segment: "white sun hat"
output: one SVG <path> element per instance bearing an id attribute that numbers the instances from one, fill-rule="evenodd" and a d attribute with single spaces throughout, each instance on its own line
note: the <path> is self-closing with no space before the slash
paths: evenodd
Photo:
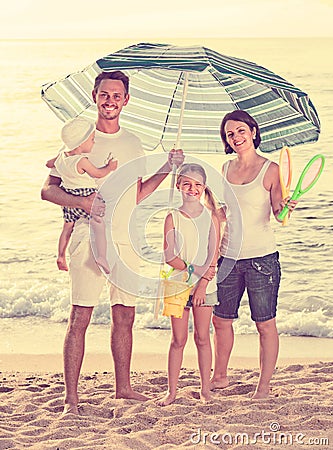
<path id="1" fill-rule="evenodd" d="M 81 117 L 76 117 L 65 124 L 62 129 L 61 133 L 61 137 L 64 143 L 69 150 L 72 150 L 78 147 L 84 142 L 85 142 L 95 129 L 95 124 L 91 121 L 85 118 Z"/>

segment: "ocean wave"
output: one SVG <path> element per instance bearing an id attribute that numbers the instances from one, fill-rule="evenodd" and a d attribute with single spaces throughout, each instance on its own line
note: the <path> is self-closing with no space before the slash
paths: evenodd
<path id="1" fill-rule="evenodd" d="M 55 291 L 54 286 L 33 285 L 25 288 L 13 286 L 9 288 L 8 286 L 0 289 L 0 318 L 41 318 L 59 323 L 68 321 L 70 307 L 68 303 L 69 293 L 69 286 L 62 284 Z M 277 317 L 279 332 L 286 335 L 297 336 L 333 337 L 333 321 L 332 308 L 321 296 L 297 296 L 295 292 L 286 292 L 281 299 Z M 158 320 L 154 319 L 155 301 L 139 298 L 137 302 L 135 328 L 140 329 L 170 329 L 170 319 L 159 314 Z M 235 334 L 252 334 L 256 332 L 255 323 L 251 320 L 248 303 L 246 297 L 242 301 L 239 313 L 239 319 L 234 321 Z M 104 299 L 94 309 L 91 324 L 96 325 L 110 324 L 110 308 L 106 289 L 102 296 Z M 194 329 L 192 319 L 190 317 L 189 326 L 190 330 Z"/>

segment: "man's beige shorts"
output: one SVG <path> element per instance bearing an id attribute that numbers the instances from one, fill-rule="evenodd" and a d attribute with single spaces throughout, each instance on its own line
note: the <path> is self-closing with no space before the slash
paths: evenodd
<path id="1" fill-rule="evenodd" d="M 75 305 L 89 307 L 94 307 L 99 303 L 99 299 L 106 283 L 108 284 L 110 291 L 110 300 L 111 306 L 118 304 L 134 307 L 136 302 L 136 296 L 133 292 L 135 284 L 135 280 L 125 280 L 121 278 L 125 276 L 119 269 L 116 262 L 112 268 L 112 278 L 115 282 L 109 283 L 97 265 L 92 251 L 89 236 L 89 227 L 85 224 L 75 225 L 72 236 L 69 248 L 70 259 L 69 270 L 71 283 L 70 300 L 70 304 Z M 140 259 L 129 244 L 116 244 L 115 246 L 121 260 L 130 268 L 136 271 L 140 265 Z M 117 287 L 118 285 L 123 286 L 128 285 L 131 289 L 131 293 Z"/>

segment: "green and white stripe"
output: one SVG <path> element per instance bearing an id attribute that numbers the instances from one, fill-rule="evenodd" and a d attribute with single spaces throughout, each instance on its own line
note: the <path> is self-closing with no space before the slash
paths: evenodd
<path id="1" fill-rule="evenodd" d="M 47 84 L 42 87 L 42 97 L 61 120 L 67 120 L 81 114 L 92 118 L 96 118 L 96 109 L 91 97 L 95 77 L 102 71 L 123 70 L 130 78 L 130 101 L 123 111 L 121 117 L 121 125 L 128 128 L 140 137 L 146 150 L 151 150 L 161 144 L 166 151 L 174 145 L 177 134 L 184 79 L 184 72 L 188 72 L 188 88 L 182 128 L 181 146 L 186 152 L 223 152 L 219 131 L 221 120 L 226 113 L 236 109 L 244 109 L 259 122 L 262 138 L 260 150 L 267 152 L 281 149 L 283 145 L 291 147 L 299 144 L 317 141 L 320 131 L 320 122 L 316 111 L 307 94 L 272 72 L 249 61 L 223 55 L 203 47 L 180 47 L 162 44 L 147 44 L 143 43 L 126 48 L 104 57 L 82 71 L 74 73 L 59 81 Z"/>

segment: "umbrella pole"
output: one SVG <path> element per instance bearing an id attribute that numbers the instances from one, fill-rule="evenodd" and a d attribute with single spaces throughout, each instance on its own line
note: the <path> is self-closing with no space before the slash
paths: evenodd
<path id="1" fill-rule="evenodd" d="M 187 94 L 188 84 L 188 72 L 185 72 L 183 89 L 181 106 L 179 118 L 178 129 L 177 135 L 176 142 L 174 146 L 175 150 L 180 148 L 181 135 L 182 131 L 183 120 L 185 108 Z M 172 175 L 169 196 L 168 207 L 169 211 L 172 208 L 174 191 L 175 180 L 177 168 L 175 164 L 173 164 L 172 169 Z"/>
<path id="2" fill-rule="evenodd" d="M 181 135 L 186 101 L 188 85 L 188 72 L 184 72 L 184 82 L 183 89 L 181 106 L 178 125 L 178 129 L 176 141 L 174 146 L 175 150 L 180 148 Z M 173 204 L 174 190 L 177 167 L 174 163 L 172 169 L 170 189 L 169 193 L 168 208 L 168 213 L 172 208 Z M 155 302 L 154 315 L 154 319 L 157 320 L 160 307 L 160 303 L 162 295 L 162 283 L 159 277 L 157 297 Z M 162 254 L 159 273 L 162 271 L 164 263 L 164 255 L 162 250 Z"/>

